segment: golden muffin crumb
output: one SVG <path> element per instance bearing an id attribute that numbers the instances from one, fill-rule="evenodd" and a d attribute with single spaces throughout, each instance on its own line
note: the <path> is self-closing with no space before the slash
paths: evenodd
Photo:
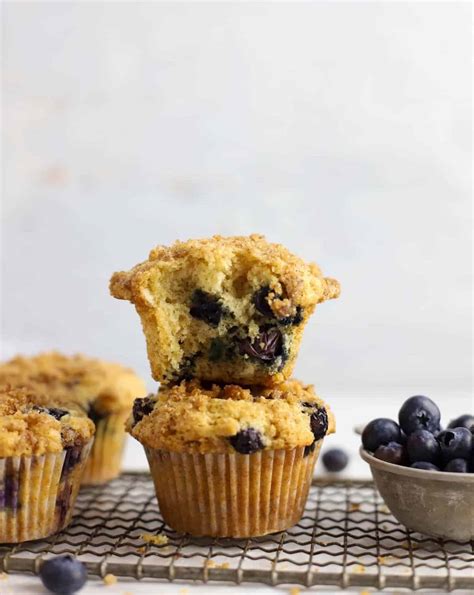
<path id="1" fill-rule="evenodd" d="M 145 384 L 132 370 L 115 363 L 111 363 L 77 354 L 69 356 L 56 352 L 47 352 L 30 357 L 18 356 L 0 365 L 0 386 L 24 386 L 38 392 L 44 392 L 50 396 L 69 400 L 87 410 L 93 405 L 95 411 L 102 414 L 121 411 L 130 407 L 134 399 L 146 394 Z"/>
<path id="2" fill-rule="evenodd" d="M 153 377 L 163 383 L 176 383 L 183 379 L 199 378 L 204 380 L 249 385 L 276 385 L 289 377 L 293 368 L 305 324 L 319 302 L 338 297 L 340 289 L 338 281 L 323 276 L 317 265 L 307 263 L 290 252 L 282 245 L 270 243 L 260 234 L 246 237 L 223 237 L 177 242 L 170 247 L 158 246 L 150 252 L 149 259 L 126 272 L 117 272 L 111 277 L 110 290 L 114 297 L 132 302 L 141 318 Z"/>
<path id="3" fill-rule="evenodd" d="M 145 446 L 177 452 L 205 453 L 210 452 L 240 452 L 247 454 L 263 449 L 287 449 L 302 446 L 310 447 L 325 435 L 334 431 L 334 418 L 328 407 L 315 393 L 312 385 L 305 385 L 294 379 L 272 388 L 258 387 L 243 387 L 236 385 L 206 385 L 195 380 L 170 387 L 162 387 L 157 395 L 136 400 L 127 424 L 128 431 Z"/>
<path id="4" fill-rule="evenodd" d="M 118 581 L 117 577 L 114 575 L 110 573 L 108 573 L 103 577 L 103 581 L 106 586 L 111 586 L 115 585 Z"/>
<path id="5" fill-rule="evenodd" d="M 27 390 L 4 387 L 0 389 L 0 458 L 12 456 L 31 455 L 59 452 L 68 447 L 82 445 L 88 442 L 94 436 L 95 426 L 82 411 L 70 407 L 43 394 L 37 394 Z"/>
<path id="6" fill-rule="evenodd" d="M 167 536 L 163 534 L 155 534 L 145 533 L 140 535 L 140 538 L 147 543 L 151 543 L 151 544 L 160 546 L 162 545 L 166 545 L 169 541 Z"/>

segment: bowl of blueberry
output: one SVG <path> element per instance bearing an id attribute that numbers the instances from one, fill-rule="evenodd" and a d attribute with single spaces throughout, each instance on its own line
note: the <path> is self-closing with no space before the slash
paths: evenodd
<path id="1" fill-rule="evenodd" d="M 375 483 L 386 504 L 396 519 L 410 529 L 435 537 L 462 541 L 474 539 L 474 415 L 463 415 L 450 422 L 446 429 L 442 429 L 440 410 L 432 400 L 424 396 L 412 396 L 404 402 L 398 414 L 398 423 L 391 419 L 383 418 L 374 419 L 366 425 L 362 433 L 361 456 L 370 466 Z"/>

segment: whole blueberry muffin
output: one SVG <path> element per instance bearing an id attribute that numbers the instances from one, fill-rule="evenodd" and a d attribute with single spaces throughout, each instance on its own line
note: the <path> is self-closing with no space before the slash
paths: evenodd
<path id="1" fill-rule="evenodd" d="M 111 277 L 110 290 L 114 297 L 131 301 L 140 315 L 147 343 L 148 354 L 154 379 L 166 384 L 194 378 L 205 380 L 250 385 L 276 385 L 291 375 L 305 324 L 318 303 L 339 296 L 338 281 L 323 276 L 317 265 L 304 262 L 281 245 L 267 242 L 263 236 L 253 235 L 248 237 L 219 237 L 175 243 L 170 247 L 159 246 L 152 250 L 147 261 L 136 266 L 127 272 L 117 272 Z"/>
<path id="2" fill-rule="evenodd" d="M 45 392 L 51 397 L 58 398 L 82 409 L 96 425 L 96 433 L 94 443 L 83 477 L 83 484 L 100 484 L 117 476 L 120 471 L 125 436 L 124 423 L 129 414 L 134 399 L 146 394 L 145 384 L 132 370 L 117 364 L 79 355 L 68 356 L 55 352 L 49 352 L 30 357 L 18 356 L 0 365 L 0 386 L 28 387 L 39 392 Z"/>
<path id="3" fill-rule="evenodd" d="M 245 388 L 235 385 L 210 385 L 195 380 L 183 381 L 178 385 L 161 388 L 157 395 L 136 400 L 126 428 L 145 448 L 155 486 L 161 512 L 165 521 L 176 530 L 196 535 L 227 537 L 250 537 L 283 530 L 298 522 L 303 512 L 316 461 L 324 437 L 334 431 L 334 418 L 326 404 L 314 394 L 313 386 L 306 386 L 293 379 L 272 388 Z"/>
<path id="4" fill-rule="evenodd" d="M 0 543 L 16 543 L 45 537 L 63 529 L 70 522 L 76 497 L 80 486 L 86 460 L 92 444 L 95 427 L 82 410 L 73 408 L 45 395 L 30 390 L 14 388 L 0 388 Z"/>

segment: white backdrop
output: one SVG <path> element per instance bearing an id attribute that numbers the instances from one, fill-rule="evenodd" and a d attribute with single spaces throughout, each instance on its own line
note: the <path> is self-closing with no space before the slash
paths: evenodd
<path id="1" fill-rule="evenodd" d="M 109 274 L 144 259 L 152 245 L 212 234 L 264 233 L 307 258 L 316 260 L 326 273 L 342 281 L 341 299 L 321 306 L 307 328 L 296 375 L 315 383 L 326 399 L 335 393 L 382 398 L 394 393 L 402 397 L 432 389 L 447 400 L 453 391 L 471 391 L 471 375 L 470 6 L 462 3 L 280 3 L 24 2 L 3 4 L 3 112 L 5 129 L 4 166 L 1 357 L 51 348 L 84 352 L 129 363 L 149 379 L 144 341 L 134 307 L 108 297 Z"/>

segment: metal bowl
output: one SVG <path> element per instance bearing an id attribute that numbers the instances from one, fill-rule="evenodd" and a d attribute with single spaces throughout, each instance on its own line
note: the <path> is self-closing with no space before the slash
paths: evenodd
<path id="1" fill-rule="evenodd" d="M 449 473 L 414 469 L 385 462 L 374 457 L 361 447 L 360 452 L 361 458 L 370 465 L 372 475 L 376 485 L 387 506 L 396 519 L 410 529 L 438 538 L 466 541 L 474 538 L 474 474 Z"/>

